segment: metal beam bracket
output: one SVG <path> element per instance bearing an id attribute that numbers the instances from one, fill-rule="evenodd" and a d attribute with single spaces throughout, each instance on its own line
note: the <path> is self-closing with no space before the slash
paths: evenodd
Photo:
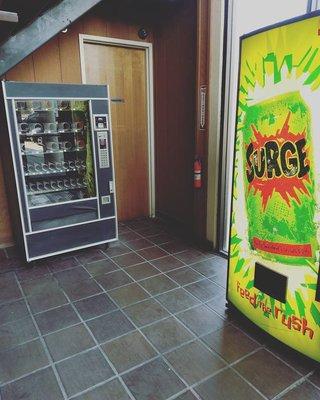
<path id="1" fill-rule="evenodd" d="M 18 18 L 18 14 L 13 12 L 4 11 L 0 11 L 0 21 L 3 22 L 8 22 L 17 23 L 19 19 Z"/>

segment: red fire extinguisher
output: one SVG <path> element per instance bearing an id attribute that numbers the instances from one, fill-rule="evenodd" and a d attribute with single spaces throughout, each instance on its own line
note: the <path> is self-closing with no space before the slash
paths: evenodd
<path id="1" fill-rule="evenodd" d="M 202 180 L 201 175 L 202 169 L 201 160 L 198 158 L 196 158 L 194 162 L 194 188 L 201 188 L 202 184 Z"/>

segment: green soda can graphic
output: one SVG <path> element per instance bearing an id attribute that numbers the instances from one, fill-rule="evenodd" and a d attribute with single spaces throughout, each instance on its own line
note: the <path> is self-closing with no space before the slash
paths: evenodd
<path id="1" fill-rule="evenodd" d="M 244 173 L 246 204 L 248 220 L 248 237 L 251 248 L 259 253 L 263 258 L 285 264 L 302 265 L 315 261 L 317 246 L 317 231 L 315 221 L 315 209 L 316 205 L 311 136 L 311 119 L 308 107 L 299 92 L 290 92 L 250 105 L 250 101 L 247 109 L 242 130 L 244 143 Z"/>

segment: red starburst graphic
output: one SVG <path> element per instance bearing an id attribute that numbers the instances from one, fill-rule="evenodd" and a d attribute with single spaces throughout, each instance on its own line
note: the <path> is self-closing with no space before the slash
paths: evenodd
<path id="1" fill-rule="evenodd" d="M 298 194 L 303 194 L 310 195 L 308 188 L 306 186 L 306 182 L 310 183 L 309 173 L 300 178 L 296 175 L 290 177 L 283 175 L 279 177 L 275 176 L 271 179 L 265 176 L 265 175 L 261 178 L 254 176 L 253 180 L 249 183 L 248 191 L 253 190 L 255 195 L 258 191 L 261 192 L 263 209 L 265 209 L 269 200 L 275 192 L 279 193 L 288 206 L 290 206 L 290 200 L 294 199 L 298 204 L 302 204 Z M 254 125 L 251 126 L 254 134 L 255 140 L 251 140 L 254 150 L 260 151 L 268 141 L 276 141 L 280 147 L 285 141 L 295 142 L 301 139 L 306 139 L 306 130 L 300 133 L 293 134 L 290 130 L 289 122 L 291 114 L 290 111 L 282 127 L 276 131 L 275 135 L 264 136 Z M 307 156 L 304 164 L 311 166 Z M 308 146 L 305 146 L 305 151 L 308 152 Z"/>

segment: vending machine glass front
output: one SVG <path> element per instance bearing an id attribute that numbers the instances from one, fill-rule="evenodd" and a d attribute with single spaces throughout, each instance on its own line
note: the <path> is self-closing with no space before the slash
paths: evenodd
<path id="1" fill-rule="evenodd" d="M 19 137 L 21 160 L 22 167 L 24 172 L 25 188 L 28 206 L 31 208 L 58 203 L 71 202 L 75 200 L 92 198 L 96 197 L 95 173 L 90 120 L 90 109 L 88 100 L 16 100 L 15 104 L 17 129 Z"/>

